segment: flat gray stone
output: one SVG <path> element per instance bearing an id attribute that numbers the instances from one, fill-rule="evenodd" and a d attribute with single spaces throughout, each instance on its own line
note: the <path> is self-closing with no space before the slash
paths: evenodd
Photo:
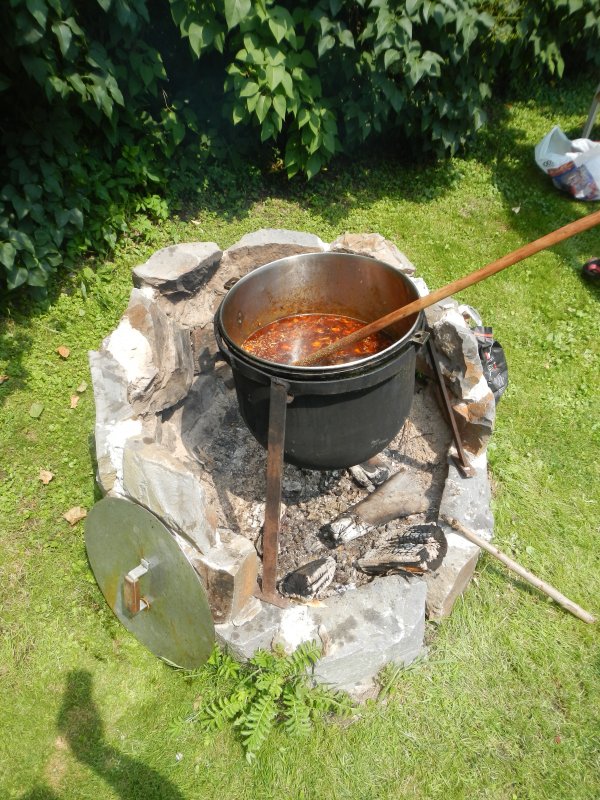
<path id="1" fill-rule="evenodd" d="M 169 450 L 162 445 L 139 438 L 129 438 L 124 446 L 123 467 L 123 489 L 127 495 L 157 515 L 163 522 L 186 538 L 202 553 L 208 552 L 216 543 L 216 519 L 200 479 L 199 468 L 174 457 Z"/>
<path id="2" fill-rule="evenodd" d="M 410 664 L 423 650 L 426 586 L 420 578 L 406 578 L 396 575 L 376 579 L 365 586 L 328 599 L 317 606 L 293 604 L 285 610 L 262 602 L 262 611 L 250 622 L 240 627 L 231 624 L 216 626 L 217 640 L 238 657 L 248 659 L 259 649 L 268 649 L 279 644 L 287 652 L 292 653 L 302 642 L 315 641 L 323 643 L 323 655 L 315 667 L 314 677 L 317 682 L 360 696 L 373 687 L 377 674 L 386 663 Z"/>
<path id="3" fill-rule="evenodd" d="M 464 539 L 460 542 L 460 536 L 449 531 L 446 526 L 448 549 L 443 565 L 436 573 L 426 576 L 427 585 L 427 615 L 429 619 L 442 619 L 450 616 L 457 600 L 464 593 L 474 574 L 479 556 L 479 548 L 467 541 L 468 547 L 463 546 Z"/>
<path id="4" fill-rule="evenodd" d="M 448 550 L 443 562 L 436 572 L 425 576 L 427 587 L 427 614 L 432 619 L 449 616 L 456 601 L 466 588 L 472 577 L 479 555 L 479 548 L 456 532 L 441 520 L 443 516 L 455 519 L 488 541 L 492 538 L 494 522 L 490 506 L 491 492 L 487 470 L 487 459 L 485 453 L 477 457 L 469 458 L 476 474 L 471 478 L 464 478 L 453 463 L 449 460 L 449 471 L 440 506 L 438 523 L 446 535 Z"/>
<path id="5" fill-rule="evenodd" d="M 329 248 L 319 237 L 313 234 L 284 229 L 262 229 L 245 235 L 236 243 L 223 253 L 222 262 L 225 269 L 230 271 L 234 265 L 240 276 L 257 267 L 278 259 L 303 253 L 324 252 Z"/>
<path id="6" fill-rule="evenodd" d="M 162 295 L 180 294 L 189 295 L 194 294 L 205 281 L 221 258 L 222 252 L 218 245 L 213 242 L 190 242 L 170 246 L 162 249 L 153 254 L 145 263 L 136 267 L 133 271 L 133 281 L 136 286 L 151 286 L 157 288 Z"/>
<path id="7" fill-rule="evenodd" d="M 247 660 L 253 656 L 258 649 L 269 650 L 281 624 L 281 619 L 284 612 L 281 608 L 260 601 L 261 611 L 248 622 L 241 626 L 237 626 L 232 623 L 215 625 L 215 633 L 217 643 L 228 650 L 235 657 L 242 660 Z"/>
<path id="8" fill-rule="evenodd" d="M 392 266 L 408 275 L 413 276 L 416 270 L 414 266 L 406 256 L 394 243 L 386 239 L 380 233 L 367 233 L 363 234 L 345 233 L 331 243 L 331 250 L 333 251 L 365 255 L 376 259 Z"/>
<path id="9" fill-rule="evenodd" d="M 360 694 L 371 688 L 380 670 L 388 663 L 408 665 L 423 651 L 426 585 L 420 578 L 410 578 L 395 575 L 376 579 L 361 588 L 327 600 L 323 607 L 310 609 L 311 615 L 321 635 L 328 639 L 327 652 L 316 664 L 314 675 L 317 681 L 354 694 Z"/>
<path id="10" fill-rule="evenodd" d="M 439 517 L 445 516 L 456 519 L 466 527 L 472 530 L 481 537 L 490 541 L 493 535 L 494 519 L 490 506 L 491 496 L 491 490 L 487 470 L 487 458 L 485 452 L 479 456 L 470 456 L 469 461 L 474 470 L 474 477 L 466 478 L 461 475 L 454 463 L 450 460 L 448 474 L 443 493 L 439 511 Z"/>

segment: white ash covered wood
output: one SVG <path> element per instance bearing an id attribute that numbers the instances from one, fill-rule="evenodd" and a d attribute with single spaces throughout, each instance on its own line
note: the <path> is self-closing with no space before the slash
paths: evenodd
<path id="1" fill-rule="evenodd" d="M 321 529 L 322 535 L 336 545 L 344 544 L 371 532 L 375 528 L 392 520 L 424 512 L 429 508 L 430 502 L 428 491 L 431 485 L 431 475 L 426 473 L 410 472 L 406 470 L 401 470 L 391 477 L 369 496 L 344 512 Z"/>
<path id="2" fill-rule="evenodd" d="M 442 530 L 437 524 L 430 524 L 416 525 L 412 527 L 387 547 L 369 552 L 357 562 L 357 567 L 362 571 L 371 575 L 377 575 L 406 572 L 413 574 L 423 574 L 433 572 L 440 567 L 447 552 L 447 545 L 445 536 Z"/>

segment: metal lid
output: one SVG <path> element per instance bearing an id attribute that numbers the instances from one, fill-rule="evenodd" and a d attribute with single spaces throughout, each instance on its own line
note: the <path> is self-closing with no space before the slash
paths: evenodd
<path id="1" fill-rule="evenodd" d="M 85 540 L 90 565 L 100 588 L 109 606 L 124 626 L 146 647 L 157 656 L 176 666 L 188 669 L 197 668 L 209 657 L 214 642 L 214 627 L 205 591 L 198 575 L 169 531 L 155 515 L 132 501 L 121 498 L 108 497 L 97 502 L 86 519 Z"/>

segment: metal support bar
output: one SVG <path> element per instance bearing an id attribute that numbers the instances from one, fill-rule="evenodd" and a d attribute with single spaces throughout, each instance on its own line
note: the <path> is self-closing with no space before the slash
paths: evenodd
<path id="1" fill-rule="evenodd" d="M 448 393 L 442 372 L 437 351 L 433 343 L 433 339 L 432 330 L 426 344 L 429 356 L 441 394 L 448 421 L 451 427 L 453 439 L 457 451 L 457 455 L 452 457 L 463 477 L 473 477 L 475 473 L 465 453 L 453 410 Z"/>
<path id="2" fill-rule="evenodd" d="M 262 592 L 258 595 L 263 600 L 279 605 L 287 604 L 276 590 L 278 544 L 280 517 L 285 426 L 289 384 L 279 379 L 271 377 L 269 417 L 267 464 L 267 476 L 265 518 L 263 530 L 263 549 Z"/>
<path id="3" fill-rule="evenodd" d="M 598 108 L 600 104 L 600 83 L 596 89 L 592 103 L 589 112 L 588 117 L 582 131 L 581 138 L 585 139 L 590 138 L 590 134 L 594 124 Z"/>

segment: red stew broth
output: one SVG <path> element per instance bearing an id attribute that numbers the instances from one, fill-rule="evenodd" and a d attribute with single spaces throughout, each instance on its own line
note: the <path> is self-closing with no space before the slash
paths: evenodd
<path id="1" fill-rule="evenodd" d="M 350 317 L 333 314 L 310 313 L 293 315 L 276 320 L 254 331 L 242 344 L 242 348 L 252 355 L 265 360 L 281 364 L 289 365 L 312 354 L 335 341 L 363 327 L 366 323 Z M 377 353 L 390 346 L 394 340 L 385 333 L 380 332 L 369 336 L 333 354 L 322 361 L 320 365 L 334 365 L 352 362 Z"/>

